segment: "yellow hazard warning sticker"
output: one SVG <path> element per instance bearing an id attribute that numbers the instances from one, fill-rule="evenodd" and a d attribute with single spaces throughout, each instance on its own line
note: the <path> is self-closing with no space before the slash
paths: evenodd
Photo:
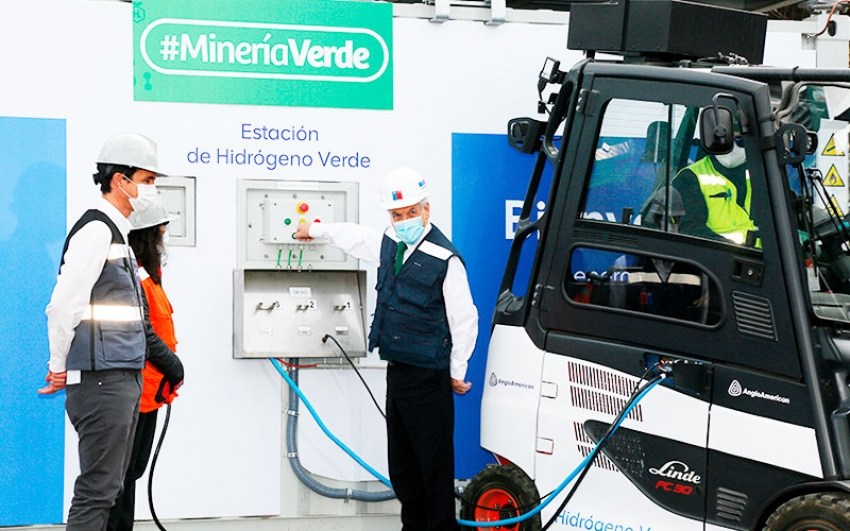
<path id="1" fill-rule="evenodd" d="M 836 145 L 835 138 L 835 134 L 832 134 L 829 140 L 823 150 L 821 155 L 826 156 L 843 156 L 846 154 Z"/>
<path id="2" fill-rule="evenodd" d="M 841 208 L 838 203 L 837 198 L 833 195 L 830 197 L 829 204 L 827 207 L 827 209 L 830 214 L 840 218 L 842 218 L 844 215 Z"/>
<path id="3" fill-rule="evenodd" d="M 832 187 L 843 187 L 844 183 L 834 163 L 830 168 L 826 175 L 824 179 L 824 185 Z"/>

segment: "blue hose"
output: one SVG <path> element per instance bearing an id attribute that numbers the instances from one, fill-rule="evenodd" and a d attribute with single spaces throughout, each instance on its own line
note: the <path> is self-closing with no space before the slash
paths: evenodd
<path id="1" fill-rule="evenodd" d="M 287 423 L 286 428 L 287 456 L 293 472 L 304 485 L 321 496 L 333 499 L 340 499 L 373 502 L 387 501 L 396 497 L 392 489 L 380 491 L 370 491 L 355 489 L 332 487 L 321 482 L 303 467 L 298 456 L 297 434 L 298 412 L 300 401 L 294 389 L 290 386 L 288 394 L 289 402 Z M 294 368 L 289 375 L 291 379 L 297 386 L 299 382 L 298 377 L 298 369 Z"/>
<path id="2" fill-rule="evenodd" d="M 479 522 L 459 519 L 458 524 L 474 528 L 479 527 L 493 527 L 510 525 L 521 522 L 535 515 L 540 512 L 563 491 L 563 490 L 575 477 L 579 473 L 589 464 L 598 452 L 601 446 L 606 439 L 604 438 L 599 440 L 591 452 L 555 490 L 539 505 L 530 511 L 519 516 L 497 521 L 485 522 Z M 663 379 L 663 376 L 647 385 L 623 413 L 621 416 L 620 421 L 616 423 L 610 433 L 611 436 L 619 427 L 631 411 L 649 391 Z"/>
<path id="3" fill-rule="evenodd" d="M 497 521 L 481 522 L 458 519 L 460 525 L 471 527 L 493 527 L 510 525 L 521 522 L 539 513 L 560 494 L 567 485 L 572 482 L 576 475 L 589 465 L 607 438 L 601 438 L 593 449 L 548 497 L 539 505 L 530 511 L 519 516 Z M 339 447 L 376 478 L 388 487 L 392 488 L 390 481 L 363 460 L 329 431 L 301 390 L 274 358 L 270 358 L 271 362 L 290 387 L 295 391 L 323 432 Z M 610 431 L 609 438 L 613 435 L 632 410 L 648 392 L 664 379 L 666 375 L 662 374 L 659 378 L 649 383 L 636 397 L 622 413 L 619 420 Z"/>
<path id="4" fill-rule="evenodd" d="M 282 367 L 276 359 L 270 358 L 271 362 L 293 391 L 294 390 L 320 428 L 327 436 L 353 459 L 382 483 L 388 487 L 392 488 L 390 481 L 367 463 L 336 437 L 325 425 L 303 393 Z"/>

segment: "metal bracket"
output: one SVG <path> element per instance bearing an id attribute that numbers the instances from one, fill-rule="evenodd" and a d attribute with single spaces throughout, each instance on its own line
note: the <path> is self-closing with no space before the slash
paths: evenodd
<path id="1" fill-rule="evenodd" d="M 430 22 L 438 23 L 442 23 L 448 21 L 450 17 L 450 0 L 434 0 L 435 13 L 434 17 L 430 19 Z"/>
<path id="2" fill-rule="evenodd" d="M 506 0 L 490 0 L 490 5 L 491 15 L 489 20 L 485 21 L 485 25 L 494 26 L 504 24 L 506 20 Z"/>
<path id="3" fill-rule="evenodd" d="M 764 266 L 761 262 L 740 257 L 733 257 L 733 270 L 731 276 L 733 280 L 756 286 L 762 286 L 764 270 Z"/>
<path id="4" fill-rule="evenodd" d="M 460 6 L 483 7 L 489 5 L 490 11 L 490 15 L 488 19 L 484 21 L 485 25 L 497 26 L 506 23 L 506 0 L 489 0 L 484 2 L 476 0 L 433 0 L 435 11 L 434 15 L 429 22 L 442 23 L 451 19 L 451 5 Z"/>

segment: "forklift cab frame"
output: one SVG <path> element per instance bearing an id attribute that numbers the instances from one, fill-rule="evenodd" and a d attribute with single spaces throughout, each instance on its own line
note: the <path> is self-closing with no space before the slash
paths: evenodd
<path id="1" fill-rule="evenodd" d="M 736 529 L 794 531 L 823 518 L 837 530 L 850 527 L 850 393 L 847 376 L 850 359 L 850 278 L 841 264 L 848 255 L 847 221 L 827 198 L 817 199 L 819 173 L 805 162 L 814 149 L 811 108 L 803 109 L 800 93 L 824 85 L 850 92 L 848 72 L 735 67 L 700 68 L 692 62 L 655 66 L 588 59 L 564 73 L 550 63 L 540 85 L 554 84 L 558 92 L 546 123 L 527 118 L 512 120 L 508 129 L 511 145 L 537 157 L 495 310 L 482 409 L 482 446 L 495 454 L 500 465 L 483 473 L 487 482 L 472 480 L 471 499 L 481 501 L 490 488 L 516 493 L 501 516 L 521 514 L 524 503 L 552 490 L 589 452 L 626 402 L 633 385 L 663 362 L 679 363 L 671 378 L 638 405 L 604 448 L 566 510 L 542 512 L 548 522 L 575 527 L 589 516 L 611 528 L 698 530 Z M 737 239 L 711 231 L 703 215 L 712 200 L 731 211 L 742 208 L 751 222 Z M 545 166 L 554 171 L 545 214 L 532 222 L 531 215 Z M 724 163 L 736 136 L 747 159 L 734 181 Z M 535 255 L 528 280 L 515 277 L 522 252 Z M 823 105 L 818 116 L 827 119 L 845 119 Z M 686 220 L 695 211 L 703 226 L 697 231 Z M 515 529 L 539 529 L 540 516 Z M 493 385 L 496 374 L 520 385 Z M 526 295 L 514 296 L 514 286 L 524 286 Z"/>

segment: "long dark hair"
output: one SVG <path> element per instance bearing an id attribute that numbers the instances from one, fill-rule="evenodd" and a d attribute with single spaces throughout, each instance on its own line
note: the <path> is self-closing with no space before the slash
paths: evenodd
<path id="1" fill-rule="evenodd" d="M 161 253 L 162 235 L 159 224 L 154 226 L 130 231 L 129 236 L 129 243 L 133 250 L 139 263 L 148 273 L 155 284 L 160 285 L 161 281 L 160 269 L 161 267 Z"/>

